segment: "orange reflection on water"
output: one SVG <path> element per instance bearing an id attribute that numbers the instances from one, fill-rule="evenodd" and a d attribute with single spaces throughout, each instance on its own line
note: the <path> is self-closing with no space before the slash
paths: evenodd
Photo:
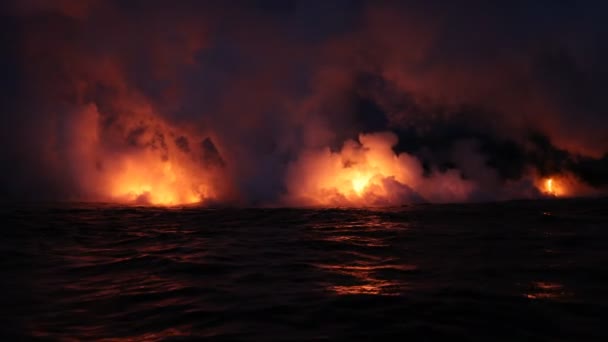
<path id="1" fill-rule="evenodd" d="M 382 265 L 360 266 L 332 265 L 316 265 L 317 267 L 327 271 L 341 275 L 345 275 L 353 277 L 356 282 L 355 284 L 339 285 L 328 285 L 327 289 L 339 295 L 399 295 L 407 288 L 407 284 L 398 280 L 390 280 L 382 279 L 375 274 L 385 270 L 392 271 L 411 271 L 417 268 L 413 265 Z"/>
<path id="2" fill-rule="evenodd" d="M 56 250 L 59 276 L 38 284 L 41 293 L 50 298 L 55 298 L 60 293 L 54 304 L 57 308 L 41 320 L 32 321 L 27 327 L 28 333 L 37 338 L 67 341 L 160 341 L 183 338 L 192 335 L 192 326 L 188 324 L 174 325 L 171 320 L 175 313 L 197 309 L 196 298 L 189 294 L 200 285 L 178 272 L 167 274 L 166 269 L 197 263 L 204 259 L 204 253 L 189 253 L 186 258 L 179 247 L 188 246 L 188 242 L 171 242 L 171 240 L 186 233 L 169 225 L 149 224 L 146 230 L 129 231 L 127 227 L 118 241 L 103 240 L 103 234 L 96 240 L 62 246 Z M 133 330 L 134 326 L 147 325 L 146 320 L 153 319 L 163 323 L 163 315 L 167 317 L 165 326 L 153 325 L 145 329 Z M 149 214 L 145 212 L 134 216 L 123 215 L 124 226 L 128 226 L 129 220 L 139 221 Z M 88 222 L 83 215 L 80 222 Z"/>
<path id="3" fill-rule="evenodd" d="M 324 284 L 324 288 L 328 291 L 340 295 L 384 295 L 392 296 L 399 295 L 409 288 L 409 284 L 402 279 L 405 273 L 417 270 L 417 265 L 399 263 L 397 259 L 383 254 L 377 255 L 375 251 L 383 251 L 391 245 L 384 234 L 393 230 L 407 230 L 408 228 L 401 223 L 390 222 L 378 215 L 367 214 L 360 216 L 355 212 L 349 211 L 349 215 L 341 218 L 339 222 L 331 221 L 313 225 L 316 234 L 320 234 L 325 242 L 347 246 L 347 262 L 336 261 L 332 263 L 316 264 L 315 267 L 329 274 L 330 278 L 337 279 Z"/>
<path id="4" fill-rule="evenodd" d="M 524 297 L 531 299 L 539 299 L 556 300 L 563 299 L 569 295 L 565 290 L 563 285 L 555 282 L 533 282 L 531 285 L 531 289 L 526 293 L 524 293 Z"/>
<path id="5" fill-rule="evenodd" d="M 341 243 L 345 243 L 356 246 L 373 247 L 385 247 L 389 245 L 382 239 L 370 237 L 357 237 L 342 235 L 344 236 L 333 236 L 326 238 L 327 241 L 331 241 Z"/>
<path id="6" fill-rule="evenodd" d="M 169 340 L 174 339 L 185 338 L 191 336 L 191 332 L 189 327 L 179 328 L 170 328 L 157 332 L 150 333 L 146 333 L 142 335 L 129 337 L 119 338 L 114 338 L 104 339 L 98 340 L 105 342 L 152 342 Z"/>

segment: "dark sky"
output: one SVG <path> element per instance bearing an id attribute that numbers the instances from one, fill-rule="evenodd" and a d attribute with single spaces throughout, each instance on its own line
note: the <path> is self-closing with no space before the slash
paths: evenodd
<path id="1" fill-rule="evenodd" d="M 223 1 L 112 1 L 28 0 L 9 2 L 2 11 L 0 69 L 2 124 L 0 194 L 4 200 L 98 200 L 105 185 L 97 184 L 121 168 L 116 160 L 155 155 L 161 163 L 179 163 L 213 183 L 216 200 L 251 205 L 280 202 L 290 190 L 286 176 L 305 151 L 324 148 L 339 152 L 345 142 L 363 133 L 392 132 L 399 137 L 393 151 L 416 157 L 426 175 L 457 170 L 461 178 L 476 184 L 468 199 L 500 199 L 522 197 L 526 190 L 504 190 L 514 182 L 524 187 L 530 175 L 566 174 L 586 186 L 603 192 L 608 184 L 608 117 L 605 92 L 608 75 L 608 25 L 604 22 L 607 5 L 598 1 Z"/>

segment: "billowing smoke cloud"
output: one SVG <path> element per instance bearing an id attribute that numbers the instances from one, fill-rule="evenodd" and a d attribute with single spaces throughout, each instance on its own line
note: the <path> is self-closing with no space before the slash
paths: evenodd
<path id="1" fill-rule="evenodd" d="M 4 199 L 113 201 L 161 204 L 202 202 L 247 205 L 393 205 L 422 201 L 433 202 L 532 198 L 544 195 L 585 195 L 605 193 L 608 182 L 608 122 L 602 89 L 608 73 L 608 39 L 599 4 L 589 7 L 548 3 L 496 5 L 485 2 L 462 3 L 350 1 L 236 1 L 232 3 L 191 1 L 26 1 L 12 2 L 3 18 L 2 69 L 4 75 L 1 192 Z"/>
<path id="2" fill-rule="evenodd" d="M 390 206 L 427 201 L 440 202 L 452 202 L 468 200 L 472 191 L 472 183 L 462 179 L 457 170 L 450 170 L 443 173 L 435 172 L 426 176 L 418 159 L 405 153 L 397 155 L 391 150 L 397 141 L 397 137 L 391 133 L 360 135 L 359 142 L 347 141 L 340 152 L 332 152 L 327 148 L 319 150 L 303 151 L 299 159 L 290 165 L 287 177 L 287 193 L 290 197 L 285 200 L 287 204 L 310 206 L 362 206 L 371 205 Z"/>

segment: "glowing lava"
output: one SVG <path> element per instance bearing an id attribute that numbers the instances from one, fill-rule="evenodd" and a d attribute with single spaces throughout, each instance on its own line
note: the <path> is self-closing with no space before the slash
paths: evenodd
<path id="1" fill-rule="evenodd" d="M 137 153 L 127 154 L 107 163 L 107 169 L 104 173 L 107 195 L 112 202 L 131 203 L 143 205 L 171 206 L 198 203 L 212 197 L 216 194 L 209 186 L 208 172 L 188 159 L 180 156 L 176 153 L 172 154 L 172 159 L 162 160 L 154 150 L 144 150 Z"/>
<path id="2" fill-rule="evenodd" d="M 217 181 L 212 183 L 214 169 L 201 160 L 202 151 L 195 145 L 181 148 L 173 137 L 178 136 L 184 141 L 200 141 L 200 137 L 188 136 L 187 132 L 181 131 L 165 122 L 151 109 L 145 106 L 137 107 L 128 116 L 124 116 L 112 126 L 105 125 L 96 105 L 89 105 L 80 110 L 72 128 L 74 145 L 68 158 L 79 162 L 72 163 L 78 183 L 86 190 L 92 200 L 145 205 L 169 206 L 198 203 L 213 198 L 217 195 Z"/>
<path id="3" fill-rule="evenodd" d="M 376 133 L 374 134 L 360 134 L 358 141 L 346 141 L 341 151 L 333 152 L 328 148 L 304 151 L 296 161 L 291 164 L 288 170 L 287 183 L 288 197 L 285 201 L 293 205 L 332 206 L 376 206 L 397 205 L 428 200 L 442 202 L 462 200 L 468 196 L 472 188 L 471 184 L 463 180 L 457 172 L 433 173 L 426 177 L 420 162 L 414 157 L 405 153 L 397 154 L 391 149 L 397 142 L 397 137 L 390 133 Z"/>
<path id="4" fill-rule="evenodd" d="M 115 201 L 168 206 L 173 205 L 190 204 L 200 202 L 208 196 L 206 186 L 186 169 L 169 161 L 149 161 L 142 160 L 136 161 L 127 158 L 121 171 L 115 174 L 111 183 L 111 196 Z"/>
<path id="5" fill-rule="evenodd" d="M 554 179 L 550 178 L 546 180 L 546 190 L 548 194 L 556 195 L 555 194 L 555 190 L 553 186 L 553 180 Z"/>
<path id="6" fill-rule="evenodd" d="M 565 196 L 567 192 L 566 185 L 566 180 L 554 176 L 548 178 L 542 179 L 539 187 L 542 193 L 549 196 L 556 197 Z"/>
<path id="7" fill-rule="evenodd" d="M 352 183 L 353 190 L 359 195 L 361 195 L 367 186 L 370 180 L 371 176 L 369 175 L 358 175 L 353 178 Z"/>

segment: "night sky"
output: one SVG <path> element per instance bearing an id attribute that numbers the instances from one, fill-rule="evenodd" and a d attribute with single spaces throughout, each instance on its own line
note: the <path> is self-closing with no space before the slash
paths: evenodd
<path id="1" fill-rule="evenodd" d="M 605 194 L 608 183 L 608 106 L 606 102 L 608 71 L 608 26 L 605 22 L 606 4 L 589 1 L 456 1 L 116 1 L 22 0 L 6 4 L 1 18 L 0 91 L 1 109 L 0 195 L 3 200 L 132 201 L 139 203 L 225 203 L 248 206 L 273 205 L 399 204 L 422 201 L 439 202 L 539 198 L 551 195 L 582 196 Z M 548 178 L 564 189 L 560 192 L 544 188 Z"/>

